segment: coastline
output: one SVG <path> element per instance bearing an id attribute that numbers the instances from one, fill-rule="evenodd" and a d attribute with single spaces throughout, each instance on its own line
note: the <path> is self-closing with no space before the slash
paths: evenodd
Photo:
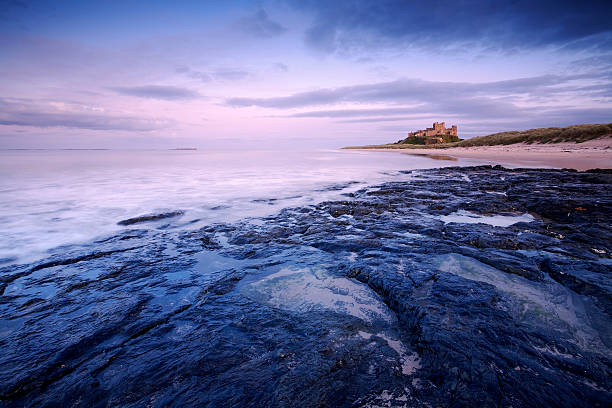
<path id="1" fill-rule="evenodd" d="M 566 142 L 551 144 L 521 144 L 486 146 L 470 147 L 430 148 L 413 148 L 407 149 L 397 148 L 366 148 L 354 150 L 369 150 L 395 152 L 412 155 L 424 155 L 429 157 L 442 159 L 463 158 L 469 158 L 487 160 L 495 163 L 519 166 L 561 168 L 566 168 L 581 171 L 597 168 L 606 169 L 612 168 L 612 137 L 578 143 Z"/>
<path id="2" fill-rule="evenodd" d="M 65 405 L 92 405 L 101 394 L 120 405 L 147 405 L 153 387 L 159 400 L 170 401 L 178 394 L 186 401 L 212 406 L 227 404 L 243 406 L 276 398 L 306 406 L 319 406 L 323 395 L 331 406 L 401 406 L 448 405 L 454 401 L 496 400 L 503 396 L 501 405 L 577 405 L 600 406 L 609 400 L 605 367 L 610 367 L 609 264 L 611 250 L 607 222 L 611 207 L 612 174 L 475 166 L 412 170 L 406 179 L 366 186 L 338 200 L 284 209 L 271 215 L 234 222 L 213 223 L 193 229 L 171 224 L 131 227 L 71 251 L 61 251 L 35 263 L 1 268 L 3 305 L 0 316 L 4 348 L 0 363 L 9 368 L 0 374 L 0 400 L 11 406 L 46 406 L 60 401 Z M 252 382 L 251 378 L 267 378 L 268 388 Z M 41 362 L 31 368 L 33 357 Z"/>

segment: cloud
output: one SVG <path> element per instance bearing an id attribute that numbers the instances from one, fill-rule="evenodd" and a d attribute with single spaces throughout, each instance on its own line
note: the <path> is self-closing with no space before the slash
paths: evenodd
<path id="1" fill-rule="evenodd" d="M 199 71 L 191 70 L 188 67 L 186 71 L 180 73 L 184 73 L 190 78 L 198 80 L 202 82 L 209 82 L 213 80 L 212 76 L 208 73 L 203 72 Z"/>
<path id="2" fill-rule="evenodd" d="M 240 107 L 257 106 L 271 108 L 291 108 L 318 105 L 330 104 L 342 101 L 343 97 L 349 94 L 348 89 L 341 88 L 335 89 L 320 90 L 308 92 L 304 92 L 282 97 L 262 98 L 246 98 L 236 97 L 227 99 L 226 102 L 229 106 Z"/>
<path id="3" fill-rule="evenodd" d="M 120 94 L 130 96 L 145 98 L 167 100 L 180 100 L 193 99 L 200 96 L 198 93 L 192 90 L 184 88 L 172 86 L 150 85 L 144 85 L 146 86 L 124 87 L 114 87 L 110 89 Z"/>
<path id="4" fill-rule="evenodd" d="M 288 72 L 289 70 L 288 64 L 287 66 L 286 64 L 279 62 L 273 64 L 273 69 L 280 72 Z"/>
<path id="5" fill-rule="evenodd" d="M 432 114 L 417 114 L 409 116 L 389 117 L 379 117 L 365 118 L 353 119 L 339 120 L 335 123 L 370 123 L 387 122 L 408 121 L 412 121 L 420 119 L 428 119 L 432 117 Z M 446 114 L 445 118 L 449 118 L 451 116 Z"/>
<path id="6" fill-rule="evenodd" d="M 309 111 L 296 113 L 288 116 L 299 118 L 304 118 L 308 117 L 313 118 L 327 118 L 350 117 L 377 116 L 375 115 L 400 115 L 412 113 L 412 109 L 416 107 L 403 107 L 399 108 L 386 108 L 364 109 L 341 109 L 329 110 Z"/>
<path id="7" fill-rule="evenodd" d="M 426 123 L 444 118 L 465 124 L 472 122 L 489 121 L 488 130 L 499 129 L 493 123 L 513 123 L 514 128 L 524 128 L 525 123 L 541 127 L 555 125 L 562 126 L 579 123 L 608 122 L 612 116 L 612 80 L 606 72 L 570 75 L 549 75 L 479 83 L 431 81 L 416 79 L 401 79 L 394 81 L 323 89 L 270 98 L 230 98 L 225 103 L 231 106 L 240 107 L 254 106 L 286 110 L 329 105 L 328 109 L 309 110 L 291 113 L 281 117 L 300 118 L 320 118 L 331 119 L 338 123 L 382 123 L 387 122 Z M 340 109 L 334 106 L 343 104 L 360 105 L 378 105 L 382 107 Z M 380 130 L 391 130 L 394 126 L 386 126 Z"/>
<path id="8" fill-rule="evenodd" d="M 608 108 L 596 108 L 588 109 L 568 107 L 556 107 L 554 108 L 531 108 L 514 117 L 501 118 L 481 117 L 442 117 L 447 119 L 447 125 L 458 124 L 460 137 L 464 138 L 485 135 L 503 131 L 518 130 L 556 126 L 562 127 L 584 123 L 609 123 L 612 111 Z M 380 132 L 391 133 L 394 136 L 387 136 L 388 140 L 401 137 L 408 131 L 430 126 L 432 122 L 440 120 L 440 115 L 430 114 L 421 116 L 389 118 L 380 118 L 389 120 L 362 120 L 358 119 L 338 122 L 358 123 L 381 122 L 376 130 Z M 385 122 L 401 122 L 393 125 L 386 125 Z"/>
<path id="9" fill-rule="evenodd" d="M 175 68 L 177 73 L 183 74 L 190 78 L 199 80 L 203 82 L 217 81 L 221 82 L 226 81 L 237 81 L 254 76 L 251 72 L 241 69 L 225 68 L 221 68 L 208 72 L 204 72 L 192 69 L 185 66 Z"/>
<path id="10" fill-rule="evenodd" d="M 403 79 L 387 82 L 322 89 L 298 93 L 286 96 L 263 98 L 254 98 L 234 97 L 226 100 L 227 105 L 238 107 L 258 106 L 268 108 L 286 109 L 346 103 L 381 103 L 404 104 L 434 103 L 462 111 L 467 107 L 463 103 L 489 111 L 493 108 L 487 104 L 494 100 L 499 107 L 511 107 L 501 98 L 510 97 L 547 97 L 565 92 L 577 91 L 581 87 L 572 85 L 573 81 L 599 81 L 600 87 L 590 91 L 594 93 L 604 91 L 604 96 L 612 97 L 609 91 L 601 81 L 605 76 L 589 74 L 580 75 L 549 75 L 480 83 L 429 81 L 418 79 Z M 325 114 L 311 112 L 310 115 L 323 115 Z"/>
<path id="11" fill-rule="evenodd" d="M 170 126 L 173 122 L 169 120 L 151 119 L 117 115 L 111 115 L 93 111 L 86 111 L 75 109 L 58 109 L 55 104 L 43 104 L 25 99 L 0 98 L 0 125 L 11 126 L 20 126 L 42 128 L 58 127 L 93 130 L 148 131 L 157 130 Z"/>
<path id="12" fill-rule="evenodd" d="M 473 118 L 470 120 L 461 120 L 459 123 L 459 131 L 462 137 L 480 136 L 502 131 L 517 130 L 556 126 L 562 127 L 584 123 L 609 123 L 612 111 L 610 108 L 593 108 L 589 109 L 569 107 L 558 107 L 554 108 L 541 109 L 537 108 L 527 110 L 523 115 L 513 118 L 504 119 L 488 118 L 484 119 L 480 118 Z M 407 128 L 403 127 L 395 130 L 405 132 Z M 432 121 L 437 119 L 431 118 Z"/>
<path id="13" fill-rule="evenodd" d="M 225 80 L 232 81 L 244 79 L 250 77 L 251 73 L 247 71 L 236 69 L 219 69 L 211 73 L 213 77 L 218 80 Z"/>
<path id="14" fill-rule="evenodd" d="M 553 46 L 560 47 L 574 45 L 581 48 L 610 49 L 612 9 L 608 0 L 586 0 L 578 4 L 572 0 L 523 0 L 488 2 L 477 0 L 436 0 L 425 2 L 398 0 L 381 0 L 373 2 L 366 0 L 287 0 L 296 8 L 310 13 L 313 17 L 313 22 L 306 34 L 307 42 L 317 49 L 330 52 L 345 49 L 367 46 L 369 41 L 391 45 L 407 46 L 439 50 L 450 46 L 468 43 L 501 49 L 528 48 Z"/>
<path id="15" fill-rule="evenodd" d="M 607 53 L 607 54 L 591 56 L 583 58 L 578 59 L 571 61 L 569 65 L 575 68 L 583 68 L 593 70 L 603 70 L 612 71 L 612 53 Z"/>
<path id="16" fill-rule="evenodd" d="M 265 10 L 261 9 L 254 14 L 239 20 L 239 27 L 248 34 L 262 38 L 268 38 L 277 36 L 283 34 L 287 29 L 283 26 L 275 21 L 271 20 L 269 16 Z"/>
<path id="17" fill-rule="evenodd" d="M 533 109 L 530 115 L 527 119 L 537 123 L 543 127 L 548 127 L 552 123 L 561 123 L 564 125 L 572 125 L 582 123 L 609 123 L 612 119 L 612 107 L 588 108 L 567 107 L 563 107 L 542 109 Z"/>

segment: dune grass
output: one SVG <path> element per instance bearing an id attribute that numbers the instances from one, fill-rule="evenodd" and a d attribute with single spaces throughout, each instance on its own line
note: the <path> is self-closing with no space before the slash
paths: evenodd
<path id="1" fill-rule="evenodd" d="M 473 146 L 507 145 L 518 143 L 549 143 L 572 142 L 579 143 L 599 138 L 605 136 L 612 136 L 612 123 L 607 124 L 590 124 L 578 125 L 561 128 L 556 127 L 532 129 L 523 131 L 513 131 L 497 133 L 465 140 L 456 144 L 458 146 L 468 147 Z"/>
<path id="2" fill-rule="evenodd" d="M 612 137 L 612 123 L 606 124 L 589 124 L 577 125 L 561 128 L 557 127 L 532 129 L 523 131 L 513 131 L 501 132 L 485 136 L 476 137 L 458 142 L 430 145 L 425 146 L 412 144 L 399 143 L 365 146 L 357 146 L 347 147 L 347 149 L 368 148 L 418 149 L 427 148 L 431 148 L 442 149 L 450 147 L 464 147 L 506 145 L 521 143 L 531 144 L 536 143 L 550 143 L 571 142 L 580 143 L 599 138 L 608 136 Z"/>

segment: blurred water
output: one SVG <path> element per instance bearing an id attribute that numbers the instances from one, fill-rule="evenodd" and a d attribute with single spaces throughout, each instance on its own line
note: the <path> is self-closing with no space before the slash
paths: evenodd
<path id="1" fill-rule="evenodd" d="M 123 228 L 117 225 L 118 221 L 139 215 L 180 209 L 186 211 L 179 223 L 200 220 L 197 224 L 235 220 L 246 217 L 266 215 L 288 206 L 298 206 L 342 197 L 342 194 L 376 182 L 410 177 L 398 171 L 403 170 L 474 164 L 475 160 L 450 161 L 397 153 L 336 150 L 297 151 L 103 151 L 0 151 L 0 265 L 28 262 L 47 256 L 60 246 L 87 242 Z"/>

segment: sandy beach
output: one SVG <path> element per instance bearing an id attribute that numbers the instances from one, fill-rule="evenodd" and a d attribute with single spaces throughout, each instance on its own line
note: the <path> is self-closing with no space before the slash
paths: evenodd
<path id="1" fill-rule="evenodd" d="M 497 163 L 518 166 L 538 167 L 567 168 L 575 169 L 580 171 L 597 168 L 612 168 L 612 137 L 578 143 L 534 144 L 522 144 L 487 146 L 471 147 L 459 147 L 443 149 L 377 149 L 375 150 L 399 152 L 414 155 L 425 155 L 429 157 L 441 159 L 466 158 L 482 159 Z"/>

